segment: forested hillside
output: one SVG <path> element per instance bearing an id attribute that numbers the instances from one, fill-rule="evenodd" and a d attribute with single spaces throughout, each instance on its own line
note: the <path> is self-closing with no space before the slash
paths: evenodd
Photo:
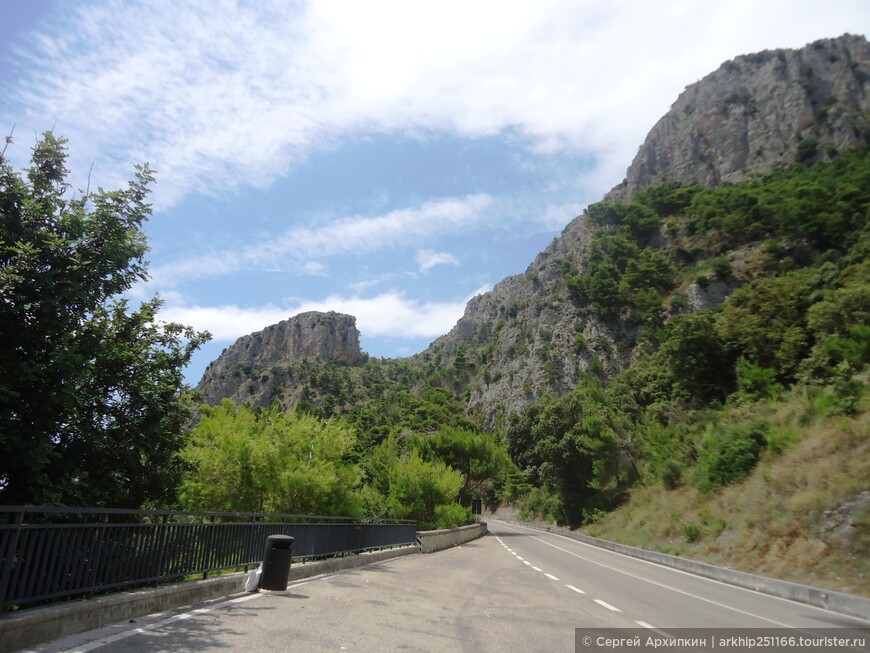
<path id="1" fill-rule="evenodd" d="M 561 521 L 579 524 L 620 503 L 632 485 L 654 481 L 673 487 L 689 481 L 706 493 L 746 477 L 765 450 L 777 450 L 798 437 L 789 428 L 777 429 L 763 419 L 743 419 L 758 406 L 797 390 L 811 393 L 813 410 L 820 416 L 858 414 L 865 378 L 861 375 L 870 359 L 870 233 L 867 228 L 870 174 L 865 146 L 808 167 L 800 164 L 758 180 L 718 188 L 659 186 L 640 191 L 631 203 L 602 203 L 588 208 L 589 221 L 596 225 L 588 261 L 579 273 L 569 260 L 563 267 L 566 291 L 588 298 L 607 319 L 637 324 L 637 352 L 630 369 L 612 376 L 593 371 L 570 393 L 544 396 L 511 421 L 506 433 L 510 453 L 534 484 L 545 488 L 548 502 L 540 508 Z M 679 290 L 689 285 L 708 288 L 715 284 L 734 289 L 718 309 L 691 310 Z"/>

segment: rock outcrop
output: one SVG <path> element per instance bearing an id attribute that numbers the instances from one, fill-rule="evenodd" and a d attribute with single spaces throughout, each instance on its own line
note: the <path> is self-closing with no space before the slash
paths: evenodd
<path id="1" fill-rule="evenodd" d="M 196 388 L 206 403 L 217 404 L 223 397 L 261 405 L 271 402 L 278 387 L 283 388 L 292 372 L 292 366 L 307 359 L 326 360 L 349 365 L 361 365 L 368 357 L 361 351 L 355 317 L 333 312 L 307 312 L 270 326 L 263 330 L 240 338 L 209 365 Z"/>
<path id="2" fill-rule="evenodd" d="M 870 45 L 864 37 L 848 35 L 816 42 L 798 50 L 776 50 L 738 57 L 684 91 L 666 115 L 654 126 L 628 171 L 626 181 L 606 195 L 606 200 L 626 201 L 639 189 L 661 182 L 714 186 L 744 179 L 803 159 L 807 163 L 866 141 L 870 131 Z M 501 417 L 515 413 L 547 391 L 561 393 L 575 386 L 581 375 L 591 370 L 606 376 L 626 369 L 634 359 L 637 328 L 624 321 L 605 321 L 583 301 L 569 296 L 561 272 L 566 263 L 579 273 L 585 271 L 592 231 L 580 215 L 537 257 L 525 273 L 504 280 L 490 292 L 472 299 L 455 328 L 432 344 L 426 352 L 446 367 L 455 365 L 457 352 L 479 352 L 468 389 L 469 411 L 482 416 L 487 426 L 494 426 Z M 688 310 L 720 307 L 735 286 L 715 280 L 705 289 L 694 284 L 683 290 Z M 739 268 L 740 261 L 734 260 L 731 267 Z"/>
<path id="3" fill-rule="evenodd" d="M 665 116 L 653 127 L 628 170 L 626 179 L 606 196 L 611 200 L 626 200 L 636 191 L 649 185 L 666 181 L 711 186 L 742 181 L 752 174 L 768 172 L 798 160 L 806 161 L 825 156 L 828 150 L 852 147 L 863 141 L 870 132 L 870 43 L 862 36 L 845 35 L 839 38 L 817 41 L 799 50 L 773 50 L 737 57 L 684 90 Z"/>

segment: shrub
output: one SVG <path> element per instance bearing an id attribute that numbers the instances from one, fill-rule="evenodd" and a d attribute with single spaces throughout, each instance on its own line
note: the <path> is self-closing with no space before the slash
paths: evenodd
<path id="1" fill-rule="evenodd" d="M 775 369 L 763 367 L 753 363 L 742 357 L 737 362 L 737 378 L 738 388 L 741 395 L 752 400 L 770 399 L 774 398 L 782 391 L 782 387 L 776 380 L 777 374 Z"/>
<path id="2" fill-rule="evenodd" d="M 470 517 L 469 509 L 462 506 L 457 503 L 437 505 L 435 508 L 435 529 L 441 529 L 454 528 L 470 523 Z"/>
<path id="3" fill-rule="evenodd" d="M 747 425 L 740 425 L 727 429 L 714 429 L 713 425 L 709 425 L 703 439 L 698 464 L 698 487 L 700 491 L 707 493 L 718 487 L 726 486 L 743 479 L 752 471 L 766 442 L 769 425 L 762 422 L 757 422 Z"/>
<path id="4" fill-rule="evenodd" d="M 697 524 L 693 523 L 685 524 L 683 531 L 685 537 L 688 542 L 692 543 L 696 542 L 701 539 L 703 533 L 702 528 Z"/>
<path id="5" fill-rule="evenodd" d="M 669 490 L 674 490 L 680 486 L 682 479 L 682 467 L 674 460 L 669 460 L 664 463 L 661 473 L 661 479 L 665 488 Z"/>
<path id="6" fill-rule="evenodd" d="M 767 435 L 767 447 L 772 453 L 777 454 L 781 453 L 790 446 L 800 441 L 800 436 L 792 427 L 779 427 L 769 431 Z"/>

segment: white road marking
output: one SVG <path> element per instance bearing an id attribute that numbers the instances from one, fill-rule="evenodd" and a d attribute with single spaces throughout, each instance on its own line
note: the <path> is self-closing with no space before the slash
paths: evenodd
<path id="1" fill-rule="evenodd" d="M 657 628 L 646 622 L 638 620 L 634 622 L 644 628 L 652 630 L 657 633 L 664 637 L 668 637 L 669 638 L 674 636 L 672 634 L 658 628 Z"/>
<path id="2" fill-rule="evenodd" d="M 765 617 L 685 591 L 678 589 L 666 584 L 651 580 L 645 577 L 591 559 L 550 543 L 538 537 L 532 536 L 531 538 L 544 544 L 590 563 L 647 583 L 705 602 L 720 608 L 730 610 L 746 616 L 768 622 L 784 628 L 795 628 L 793 626 Z M 690 576 L 700 580 L 705 580 L 737 589 L 745 589 L 708 579 L 679 570 L 675 570 L 659 565 L 654 566 Z M 557 534 L 551 534 L 579 545 L 594 548 L 600 551 L 606 550 Z M 633 560 L 637 560 L 624 554 L 616 553 L 616 554 Z M 646 561 L 638 560 L 639 562 L 646 562 L 655 565 Z M 808 608 L 812 606 L 801 606 Z"/>
<path id="3" fill-rule="evenodd" d="M 577 593 L 581 594 L 585 594 L 586 593 L 582 590 L 572 585 L 566 583 L 566 587 Z"/>
<path id="4" fill-rule="evenodd" d="M 835 611 L 820 607 L 801 603 L 788 599 L 706 577 L 691 572 L 678 569 L 639 558 L 615 551 L 610 551 L 601 547 L 556 533 L 545 534 L 563 539 L 578 545 L 624 558 L 678 574 L 688 576 L 700 581 L 705 581 L 735 590 L 741 590 L 767 598 L 798 605 L 803 609 L 808 609 L 822 612 L 840 617 L 844 615 Z M 539 538 L 532 537 L 541 542 L 592 563 L 669 590 L 748 616 L 753 617 L 786 628 L 797 628 L 792 626 L 723 604 L 672 587 L 584 557 L 543 541 Z M 539 529 L 511 524 L 497 520 L 491 520 L 509 528 L 513 527 L 516 532 L 524 532 L 521 529 L 538 533 L 544 533 L 543 529 Z M 870 620 L 864 619 L 868 624 Z M 858 617 L 849 617 L 859 619 Z"/>
<path id="5" fill-rule="evenodd" d="M 540 567 L 532 566 L 532 569 L 539 572 L 542 572 L 542 569 L 538 568 Z"/>
<path id="6" fill-rule="evenodd" d="M 560 579 L 556 577 L 551 574 L 547 573 L 543 574 L 550 579 L 555 581 L 559 581 Z"/>
<path id="7" fill-rule="evenodd" d="M 214 610 L 230 604 L 241 603 L 263 595 L 256 593 L 252 593 L 241 597 L 215 604 L 208 608 L 198 608 L 184 613 L 180 613 L 155 623 L 136 628 L 69 649 L 66 653 L 82 653 L 106 646 L 130 637 L 148 632 L 176 622 L 186 620 L 194 616 L 209 613 Z"/>
<path id="8" fill-rule="evenodd" d="M 622 612 L 622 610 L 599 599 L 594 599 L 594 603 L 595 602 L 605 608 L 614 612 Z"/>
<path id="9" fill-rule="evenodd" d="M 531 563 L 525 560 L 523 560 L 523 563 L 528 566 L 531 566 Z"/>
<path id="10" fill-rule="evenodd" d="M 518 560 L 523 561 L 525 560 L 520 556 L 517 556 Z"/>

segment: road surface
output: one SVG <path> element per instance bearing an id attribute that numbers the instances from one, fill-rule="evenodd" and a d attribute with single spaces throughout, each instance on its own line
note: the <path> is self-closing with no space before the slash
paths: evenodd
<path id="1" fill-rule="evenodd" d="M 437 554 L 411 556 L 291 584 L 287 593 L 259 593 L 149 617 L 76 636 L 31 649 L 46 653 L 70 650 L 131 653 L 209 651 L 523 651 L 575 651 L 575 628 L 633 628 L 662 634 L 676 628 L 785 628 L 798 630 L 841 627 L 870 628 L 870 622 L 741 589 L 590 546 L 562 536 L 491 520 L 489 536 Z"/>

